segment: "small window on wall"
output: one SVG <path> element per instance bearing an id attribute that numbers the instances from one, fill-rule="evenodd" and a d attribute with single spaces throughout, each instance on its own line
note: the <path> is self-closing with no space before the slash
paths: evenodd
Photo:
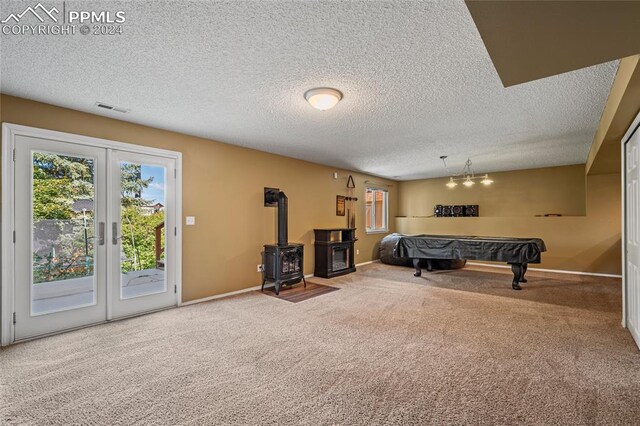
<path id="1" fill-rule="evenodd" d="M 366 233 L 385 232 L 388 230 L 388 193 L 386 190 L 371 188 L 367 188 L 365 197 L 366 215 Z"/>

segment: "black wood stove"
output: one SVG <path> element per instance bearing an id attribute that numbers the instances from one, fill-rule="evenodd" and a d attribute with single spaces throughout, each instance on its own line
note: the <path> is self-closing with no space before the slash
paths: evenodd
<path id="1" fill-rule="evenodd" d="M 303 281 L 306 288 L 306 281 L 304 277 L 303 265 L 304 257 L 304 245 L 297 243 L 288 243 L 288 200 L 284 192 L 273 189 L 265 188 L 265 205 L 272 205 L 277 204 L 278 212 L 278 240 L 277 244 L 272 244 L 264 245 L 264 251 L 262 254 L 263 270 L 262 291 L 266 282 L 273 282 L 275 286 L 275 293 L 278 294 L 282 286 L 296 284 Z"/>

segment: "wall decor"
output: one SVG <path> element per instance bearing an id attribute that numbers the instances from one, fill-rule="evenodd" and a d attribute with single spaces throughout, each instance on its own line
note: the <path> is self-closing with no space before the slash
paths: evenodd
<path id="1" fill-rule="evenodd" d="M 438 217 L 479 217 L 479 205 L 434 205 L 434 212 L 433 216 Z"/>
<path id="2" fill-rule="evenodd" d="M 345 199 L 349 206 L 347 210 L 347 221 L 348 227 L 353 228 L 355 228 L 355 210 L 356 204 L 354 204 L 358 201 L 358 197 L 347 196 Z"/>
<path id="3" fill-rule="evenodd" d="M 355 210 L 357 198 L 354 196 L 355 182 L 352 176 L 353 175 L 349 175 L 347 181 L 347 194 L 346 198 L 347 206 L 347 228 L 355 228 L 356 221 L 355 216 Z"/>
<path id="4" fill-rule="evenodd" d="M 345 196 L 337 195 L 336 198 L 336 215 L 339 216 L 345 216 Z"/>

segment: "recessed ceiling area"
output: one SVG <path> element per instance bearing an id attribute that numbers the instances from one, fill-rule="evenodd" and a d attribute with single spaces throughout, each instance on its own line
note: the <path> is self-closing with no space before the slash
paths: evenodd
<path id="1" fill-rule="evenodd" d="M 607 63 L 507 88 L 503 86 L 464 1 L 420 2 L 171 2 L 93 2 L 91 8 L 109 10 L 116 5 L 127 13 L 122 35 L 100 36 L 2 36 L 0 87 L 3 93 L 319 163 L 396 179 L 414 179 L 447 175 L 439 157 L 447 154 L 449 167 L 456 171 L 470 156 L 476 173 L 584 163 L 616 71 L 617 61 Z M 304 99 L 305 92 L 318 86 L 338 89 L 344 97 L 334 108 L 318 112 Z M 128 109 L 127 115 L 96 107 L 96 101 Z"/>

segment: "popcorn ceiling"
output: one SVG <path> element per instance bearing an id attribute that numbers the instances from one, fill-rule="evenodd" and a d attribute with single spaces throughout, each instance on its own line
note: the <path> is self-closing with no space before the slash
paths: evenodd
<path id="1" fill-rule="evenodd" d="M 173 2 L 91 2 L 91 8 L 108 10 L 117 7 L 126 12 L 122 35 L 2 36 L 0 87 L 3 93 L 319 163 L 383 176 L 410 179 L 447 175 L 438 156 L 446 154 L 451 169 L 461 168 L 470 156 L 476 173 L 584 163 L 616 71 L 616 61 L 504 89 L 464 2 Z M 340 89 L 345 97 L 334 109 L 322 112 L 311 107 L 302 96 L 307 89 L 326 86 Z M 128 115 L 111 112 L 96 107 L 96 100 L 130 109 Z"/>

